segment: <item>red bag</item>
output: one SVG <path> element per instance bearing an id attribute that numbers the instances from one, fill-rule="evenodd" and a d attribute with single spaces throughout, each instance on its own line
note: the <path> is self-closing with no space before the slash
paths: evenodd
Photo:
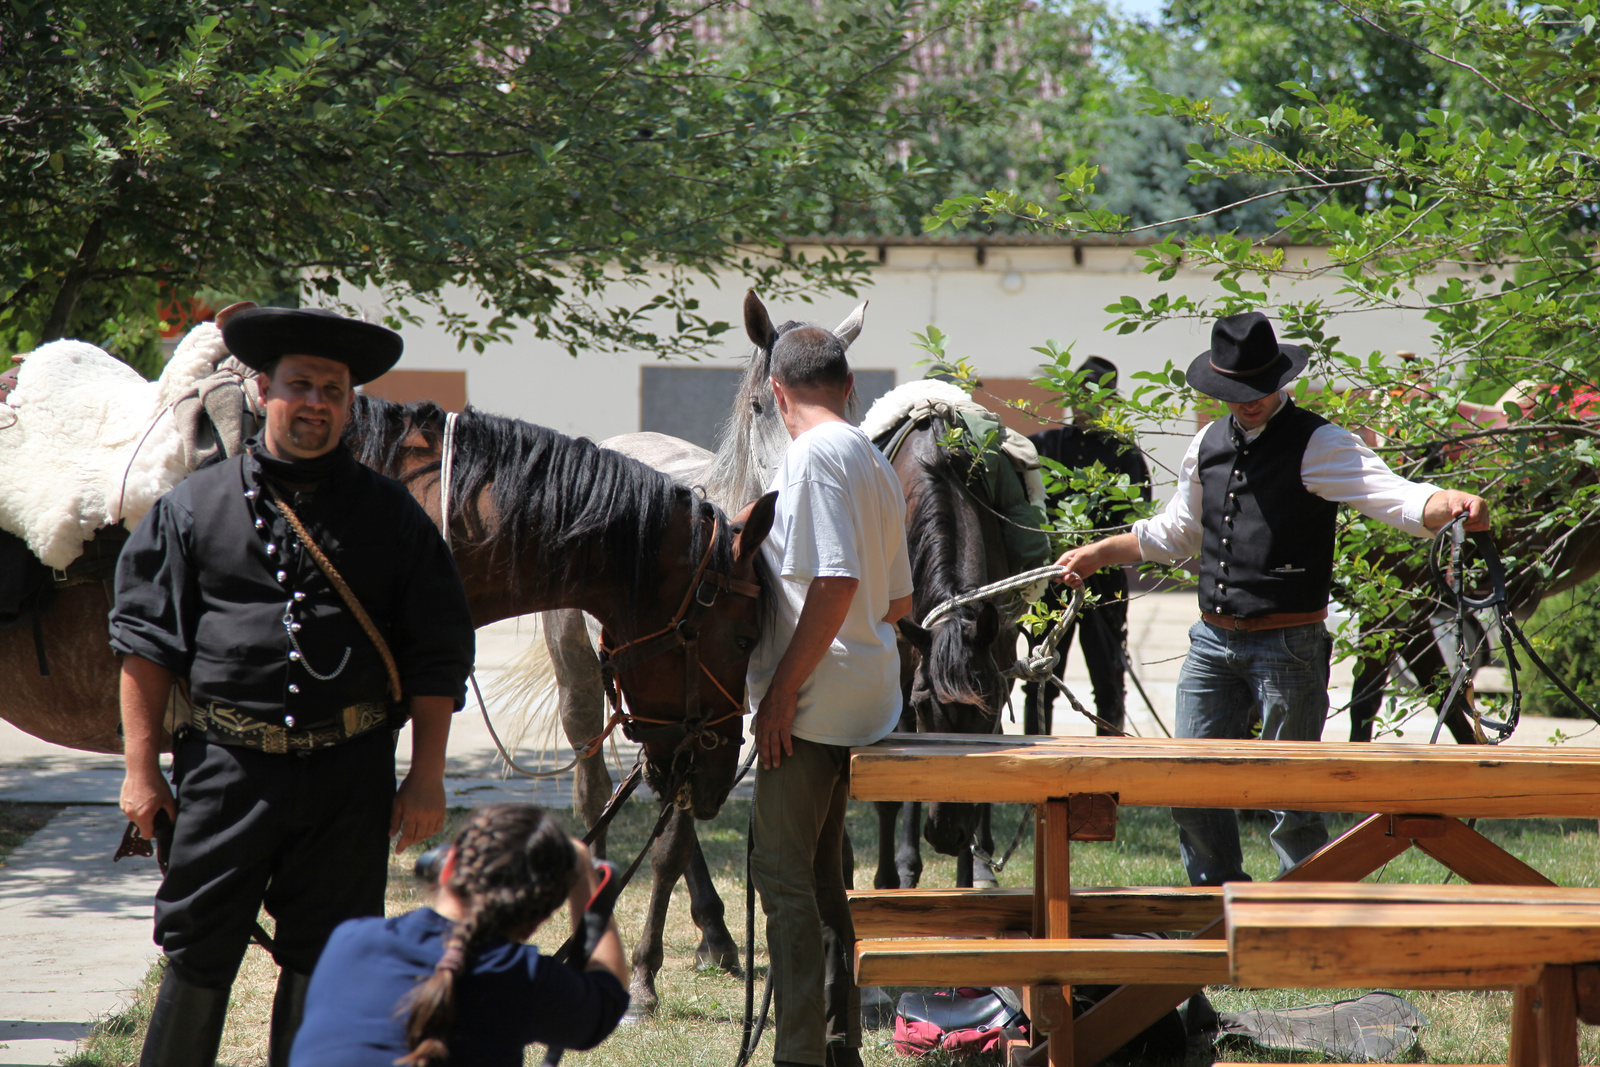
<path id="1" fill-rule="evenodd" d="M 918 1056 L 937 1049 L 965 1055 L 1000 1051 L 1003 1039 L 1027 1037 L 1026 1019 L 1019 1007 L 1010 1006 L 999 995 L 988 989 L 961 988 L 951 992 L 909 992 L 902 994 L 897 1006 L 893 1044 L 897 1052 L 909 1056 Z"/>

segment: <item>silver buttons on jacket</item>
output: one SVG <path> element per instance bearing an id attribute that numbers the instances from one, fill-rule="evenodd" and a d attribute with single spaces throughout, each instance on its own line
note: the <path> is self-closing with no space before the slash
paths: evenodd
<path id="1" fill-rule="evenodd" d="M 259 517 L 257 517 L 254 521 L 255 528 L 259 530 L 265 528 L 265 520 Z"/>
<path id="2" fill-rule="evenodd" d="M 293 601 L 300 602 L 305 599 L 305 593 L 302 591 L 295 591 L 293 594 Z"/>
<path id="3" fill-rule="evenodd" d="M 298 650 L 293 650 L 289 653 L 288 657 L 290 661 L 297 662 L 302 658 Z"/>
<path id="4" fill-rule="evenodd" d="M 296 721 L 294 715 L 286 715 L 284 719 L 284 723 L 287 728 L 294 728 Z"/>
<path id="5" fill-rule="evenodd" d="M 300 691 L 300 688 L 297 683 L 291 683 L 287 686 L 288 692 L 292 695 L 298 695 Z"/>
<path id="6" fill-rule="evenodd" d="M 252 501 L 256 499 L 259 495 L 259 489 L 253 487 L 244 491 L 245 498 Z"/>
<path id="7" fill-rule="evenodd" d="M 280 569 L 276 571 L 276 580 L 281 583 L 286 581 L 288 576 L 286 570 Z"/>

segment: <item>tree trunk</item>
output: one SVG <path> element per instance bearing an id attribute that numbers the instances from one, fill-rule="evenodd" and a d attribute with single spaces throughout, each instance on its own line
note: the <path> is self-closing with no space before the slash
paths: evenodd
<path id="1" fill-rule="evenodd" d="M 96 260 L 107 236 L 107 227 L 103 216 L 99 216 L 89 225 L 71 268 L 64 277 L 50 312 L 41 328 L 39 340 L 43 343 L 58 339 L 64 335 L 77 302 L 88 283 Z"/>

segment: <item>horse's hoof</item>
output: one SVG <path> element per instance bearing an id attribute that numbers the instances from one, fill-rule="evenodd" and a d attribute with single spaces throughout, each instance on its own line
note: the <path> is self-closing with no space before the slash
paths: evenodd
<path id="1" fill-rule="evenodd" d="M 743 978 L 743 972 L 739 962 L 737 947 L 727 947 L 717 950 L 703 943 L 697 950 L 694 963 L 698 969 L 722 971 L 736 978 Z"/>
<path id="2" fill-rule="evenodd" d="M 997 878 L 991 866 L 980 858 L 974 855 L 973 859 L 972 882 L 974 888 L 985 889 L 999 888 Z"/>
<path id="3" fill-rule="evenodd" d="M 630 984 L 630 1005 L 620 1022 L 624 1024 L 634 1024 L 651 1018 L 656 1012 L 660 1001 L 651 981 L 637 980 Z"/>

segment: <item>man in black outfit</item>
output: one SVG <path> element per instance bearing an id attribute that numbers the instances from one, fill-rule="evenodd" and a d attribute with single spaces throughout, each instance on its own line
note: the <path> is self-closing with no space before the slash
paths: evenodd
<path id="1" fill-rule="evenodd" d="M 1122 732 L 1125 722 L 1125 654 L 1127 634 L 1128 578 L 1122 569 L 1108 569 L 1088 577 L 1085 588 L 1098 599 L 1074 625 L 1093 687 L 1098 736 Z M 1074 409 L 1072 424 L 1030 435 L 1039 455 L 1071 469 L 1086 469 L 1099 462 L 1111 475 L 1124 474 L 1147 502 L 1151 497 L 1150 475 L 1141 451 L 1135 444 L 1108 432 L 1091 428 L 1095 412 L 1082 408 Z M 1030 734 L 1049 734 L 1052 729 L 1052 712 L 1057 690 L 1051 685 L 1030 682 L 1025 685 L 1025 731 Z M 1078 369 L 1088 387 L 1116 388 L 1117 367 L 1101 356 L 1089 356 Z M 1115 502 L 1105 501 L 1091 511 L 1090 519 L 1096 529 L 1102 531 L 1126 525 L 1132 518 Z M 1044 597 L 1047 607 L 1058 608 L 1065 602 L 1062 587 L 1052 582 Z M 1071 628 L 1062 640 L 1063 657 L 1056 674 L 1061 675 L 1074 635 Z"/>
<path id="2" fill-rule="evenodd" d="M 120 806 L 149 838 L 160 811 L 174 820 L 169 869 L 155 900 L 155 936 L 168 961 L 141 1057 L 141 1067 L 204 1067 L 215 1062 L 231 987 L 262 904 L 276 921 L 272 952 L 281 969 L 272 1015 L 268 1063 L 286 1065 L 311 972 L 333 928 L 348 918 L 383 915 L 388 838 L 398 832 L 397 851 L 442 829 L 444 756 L 451 714 L 461 706 L 475 648 L 468 603 L 448 548 L 426 513 L 400 484 L 358 464 L 341 440 L 357 386 L 389 370 L 402 352 L 397 333 L 325 311 L 260 308 L 234 313 L 222 326 L 232 353 L 257 371 L 268 418 L 262 435 L 242 454 L 194 473 L 157 503 L 128 541 L 119 561 L 110 627 L 112 648 L 122 656 L 121 694 L 126 770 Z M 409 714 L 414 732 L 411 770 L 395 789 L 395 733 Z M 164 728 L 173 732 L 175 797 L 158 767 Z M 318 551 L 348 587 L 353 607 L 315 557 Z M 173 706 L 191 708 L 187 723 L 167 719 Z"/>

